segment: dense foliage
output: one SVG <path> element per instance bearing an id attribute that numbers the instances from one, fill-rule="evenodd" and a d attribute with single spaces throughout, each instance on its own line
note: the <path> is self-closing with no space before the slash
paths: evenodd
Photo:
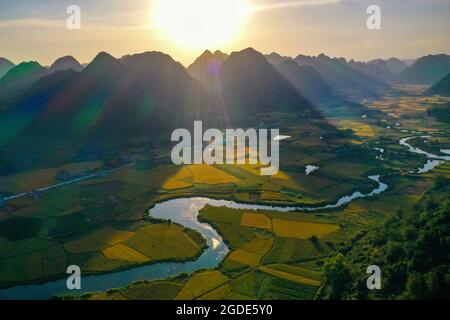
<path id="1" fill-rule="evenodd" d="M 441 122 L 448 123 L 450 124 L 450 105 L 445 105 L 447 106 L 436 106 L 429 109 L 427 113 L 428 113 L 428 115 L 433 117 L 437 120 Z"/>
<path id="2" fill-rule="evenodd" d="M 358 234 L 335 256 L 327 260 L 324 266 L 325 282 L 321 294 L 323 298 L 336 299 L 450 299 L 450 293 L 450 195 L 449 180 L 441 177 L 436 182 L 432 193 L 426 193 L 421 201 L 415 205 L 413 209 L 407 212 L 401 210 L 378 227 L 367 232 Z M 369 265 L 377 265 L 381 268 L 382 290 L 367 290 L 366 281 L 369 276 L 365 271 Z"/>
<path id="3" fill-rule="evenodd" d="M 8 174 L 12 172 L 13 170 L 13 168 L 7 160 L 3 153 L 0 150 L 0 176 Z"/>
<path id="4" fill-rule="evenodd" d="M 12 217 L 7 219 L 0 222 L 0 236 L 14 241 L 24 239 L 31 238 L 38 235 L 41 225 L 41 220 L 36 218 L 28 217 Z"/>
<path id="5" fill-rule="evenodd" d="M 450 74 L 447 74 L 445 77 L 435 84 L 428 90 L 428 94 L 434 95 L 449 96 L 450 96 Z"/>

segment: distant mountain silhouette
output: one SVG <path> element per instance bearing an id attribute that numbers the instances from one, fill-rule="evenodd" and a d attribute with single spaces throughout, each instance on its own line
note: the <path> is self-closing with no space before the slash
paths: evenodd
<path id="1" fill-rule="evenodd" d="M 400 73 L 409 66 L 406 63 L 396 58 L 391 58 L 387 60 L 379 59 L 372 60 L 364 63 L 360 63 L 354 62 L 353 65 L 355 68 L 363 72 L 384 82 L 393 82 Z"/>
<path id="2" fill-rule="evenodd" d="M 427 92 L 428 94 L 433 95 L 437 95 L 446 96 L 450 97 L 450 73 L 449 73 L 442 79 L 432 86 Z"/>
<path id="3" fill-rule="evenodd" d="M 49 73 L 49 70 L 43 67 L 37 62 L 22 62 L 8 71 L 2 78 L 0 81 L 0 110 L 4 110 L 17 101 L 17 98 L 24 94 L 27 89 L 37 80 L 43 77 Z"/>
<path id="4" fill-rule="evenodd" d="M 7 88 L 9 89 L 18 86 L 23 86 L 27 83 L 34 81 L 47 73 L 47 69 L 41 66 L 39 63 L 33 61 L 31 62 L 23 62 L 16 66 L 10 69 L 3 77 L 0 81 L 0 90 L 4 90 Z"/>
<path id="5" fill-rule="evenodd" d="M 22 96 L 36 81 L 54 72 L 63 70 L 72 69 L 76 71 L 80 71 L 84 68 L 71 56 L 67 56 L 58 59 L 48 68 L 42 66 L 37 62 L 32 61 L 30 62 L 23 62 L 11 68 L 0 80 L 0 110 L 2 110 L 17 102 L 17 98 Z"/>
<path id="6" fill-rule="evenodd" d="M 83 70 L 84 74 L 94 74 L 97 76 L 102 76 L 106 73 L 112 72 L 117 72 L 122 66 L 120 62 L 111 55 L 105 52 L 99 52 L 96 56 Z"/>
<path id="7" fill-rule="evenodd" d="M 222 85 L 225 104 L 231 114 L 238 114 L 244 112 L 251 115 L 261 112 L 295 112 L 307 114 L 314 113 L 314 111 L 307 99 L 297 92 L 293 86 L 278 73 L 274 66 L 272 66 L 262 54 L 251 48 L 237 52 L 233 52 L 227 60 L 223 63 L 220 75 Z"/>
<path id="8" fill-rule="evenodd" d="M 190 77 L 184 67 L 165 54 L 154 52 L 133 55 L 119 61 L 103 51 L 79 73 L 69 70 L 55 72 L 35 82 L 15 107 L 13 112 L 27 117 L 24 127 L 19 129 L 26 135 L 51 137 L 56 135 L 62 138 L 70 136 L 79 138 L 89 135 L 111 138 L 136 136 L 162 130 L 167 130 L 182 126 L 193 122 L 197 118 L 202 119 L 200 112 L 202 105 L 200 85 Z"/>
<path id="9" fill-rule="evenodd" d="M 415 59 L 405 59 L 401 60 L 405 63 L 406 63 L 406 64 L 408 67 L 413 65 L 417 60 Z"/>
<path id="10" fill-rule="evenodd" d="M 6 118 L 13 114 L 25 117 L 20 121 L 23 125 L 16 134 L 36 137 L 83 137 L 87 136 L 106 137 L 111 139 L 144 135 L 148 135 L 152 132 L 165 132 L 181 127 L 191 126 L 194 120 L 203 120 L 206 125 L 220 127 L 232 120 L 245 120 L 261 112 L 296 112 L 305 116 L 316 113 L 307 100 L 299 93 L 270 65 L 262 54 L 252 49 L 233 53 L 223 64 L 218 75 L 221 88 L 220 95 L 208 94 L 208 87 L 193 79 L 182 65 L 174 60 L 168 55 L 158 52 L 148 52 L 124 57 L 119 60 L 104 52 L 99 53 L 82 71 L 64 70 L 49 74 L 34 82 L 22 96 Z M 216 53 L 211 56 L 219 55 L 223 59 L 224 55 Z"/>
<path id="11" fill-rule="evenodd" d="M 213 74 L 217 79 L 220 90 L 212 92 L 210 87 L 193 78 L 183 66 L 168 55 L 158 52 L 148 52 L 116 58 L 104 52 L 99 53 L 82 71 L 77 72 L 72 69 L 50 72 L 36 63 L 22 65 L 7 77 L 5 81 L 17 82 L 21 79 L 37 79 L 16 97 L 10 107 L 0 111 L 0 148 L 7 154 L 15 156 L 14 165 L 23 168 L 28 164 L 44 161 L 42 150 L 65 150 L 56 158 L 48 152 L 48 161 L 69 161 L 72 154 L 84 146 L 96 143 L 104 148 L 129 140 L 166 141 L 175 128 L 191 128 L 195 120 L 202 120 L 205 127 L 227 128 L 257 126 L 264 120 L 277 121 L 277 114 L 289 112 L 300 123 L 311 125 L 311 130 L 315 131 L 313 123 L 320 123 L 323 129 L 336 130 L 327 124 L 304 95 L 288 82 L 262 54 L 250 48 L 239 52 L 232 53 Z M 225 58 L 222 53 L 207 53 L 192 69 L 208 66 L 206 56 Z M 309 78 L 320 79 L 317 72 L 308 67 L 297 66 L 302 75 L 308 73 Z"/>
<path id="12" fill-rule="evenodd" d="M 204 89 L 203 101 L 208 105 L 211 111 L 215 109 L 216 115 L 216 119 L 220 120 L 219 125 L 225 125 L 228 121 L 228 117 L 223 95 L 223 90 L 220 75 L 223 63 L 229 56 L 219 51 L 213 53 L 207 49 L 203 54 L 196 59 L 187 69 L 189 74 L 195 79 L 201 83 Z"/>
<path id="13" fill-rule="evenodd" d="M 333 61 L 337 64 L 342 63 L 341 67 L 345 64 L 358 72 L 363 73 L 365 77 L 369 77 L 371 79 L 365 79 L 366 82 L 369 82 L 369 85 L 379 85 L 385 82 L 392 82 L 399 73 L 408 67 L 407 63 L 396 58 L 391 58 L 387 60 L 377 59 L 366 62 L 359 62 L 351 59 L 348 63 L 345 59 L 341 58 L 339 59 L 331 59 L 331 63 Z M 299 55 L 297 61 L 301 65 L 309 65 L 314 67 L 314 64 L 327 62 L 327 56 L 322 54 L 317 57 L 311 57 L 303 55 Z M 293 60 L 293 58 L 281 55 L 275 52 L 265 56 L 271 64 L 276 66 L 287 60 Z M 351 74 L 348 76 L 353 77 L 358 75 Z"/>
<path id="14" fill-rule="evenodd" d="M 303 55 L 299 55 L 295 60 L 299 65 L 305 65 L 310 66 L 317 70 L 331 87 L 335 90 L 344 92 L 348 94 L 361 96 L 376 95 L 376 87 L 384 86 L 385 84 L 380 80 L 353 67 L 343 58 L 331 58 L 321 53 L 318 57 L 311 57 Z"/>
<path id="15" fill-rule="evenodd" d="M 441 54 L 437 55 L 431 55 L 425 56 L 417 60 L 413 65 L 402 71 L 399 75 L 397 80 L 401 83 L 412 84 L 427 84 L 431 85 L 435 83 L 441 79 L 449 73 L 450 73 L 450 56 L 445 54 Z"/>
<path id="16" fill-rule="evenodd" d="M 71 69 L 75 71 L 80 71 L 84 68 L 83 67 L 74 57 L 70 56 L 66 56 L 58 59 L 51 65 L 49 69 L 53 72 L 61 70 L 66 70 Z"/>
<path id="17" fill-rule="evenodd" d="M 8 161 L 2 152 L 0 150 L 0 176 L 6 175 L 11 173 L 15 170 L 14 169 L 10 163 Z"/>
<path id="18" fill-rule="evenodd" d="M 319 72 L 312 67 L 304 65 L 305 66 L 299 66 L 294 60 L 286 60 L 276 66 L 276 68 L 284 78 L 296 88 L 298 92 L 299 92 L 311 102 L 313 103 L 331 98 L 333 94 L 331 87 L 327 84 Z"/>
<path id="19" fill-rule="evenodd" d="M 4 58 L 1 58 L 0 56 L 0 79 L 11 69 L 15 66 L 12 62 Z"/>
<path id="20" fill-rule="evenodd" d="M 405 69 L 409 66 L 408 63 L 397 58 L 391 58 L 387 60 L 385 60 L 387 68 L 387 71 L 394 76 L 396 76 L 398 75 Z"/>
<path id="21" fill-rule="evenodd" d="M 207 49 L 203 54 L 196 59 L 187 69 L 189 74 L 195 79 L 201 82 L 205 85 L 210 85 L 211 81 L 215 81 L 218 77 L 223 63 L 228 57 L 228 55 L 219 51 L 212 52 Z"/>
<path id="22" fill-rule="evenodd" d="M 281 56 L 280 54 L 279 54 L 275 52 L 272 53 L 268 55 L 265 55 L 266 59 L 272 64 L 276 66 L 287 60 L 294 60 L 290 57 Z"/>
<path id="23" fill-rule="evenodd" d="M 369 77 L 374 78 L 380 81 L 385 82 L 391 82 L 395 77 L 388 71 L 387 64 L 383 59 L 379 59 L 369 62 L 370 63 L 358 62 L 353 60 L 349 61 L 348 65 L 352 68 L 364 74 Z"/>

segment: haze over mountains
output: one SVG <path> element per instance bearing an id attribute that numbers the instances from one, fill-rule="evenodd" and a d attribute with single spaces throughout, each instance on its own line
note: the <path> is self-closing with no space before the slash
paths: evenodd
<path id="1" fill-rule="evenodd" d="M 410 67 L 402 71 L 398 78 L 398 82 L 404 83 L 415 84 L 428 84 L 430 85 L 435 83 L 441 79 L 449 73 L 450 73 L 450 56 L 445 54 L 438 55 L 430 55 L 423 57 L 419 59 Z"/>
<path id="2" fill-rule="evenodd" d="M 399 73 L 409 66 L 408 64 L 396 58 L 392 58 L 387 60 L 378 59 L 367 62 L 359 62 L 352 60 L 348 61 L 343 58 L 332 58 L 322 54 L 316 57 L 300 55 L 295 58 L 283 56 L 275 53 L 266 56 L 269 62 L 276 66 L 286 61 L 295 61 L 298 65 L 310 67 L 317 71 L 326 83 L 336 92 L 342 92 L 345 94 L 350 94 L 357 97 L 372 96 L 377 95 L 377 89 L 382 88 L 387 84 L 394 82 Z M 295 67 L 292 63 L 290 67 Z"/>
<path id="3" fill-rule="evenodd" d="M 84 68 L 76 59 L 70 56 L 66 56 L 56 60 L 50 67 L 45 67 L 34 61 L 20 63 L 16 66 L 7 60 L 0 57 L 0 75 L 2 68 L 5 72 L 0 78 L 0 110 L 6 109 L 11 105 L 17 102 L 17 99 L 21 97 L 36 81 L 48 75 L 61 70 L 69 70 L 80 71 Z M 6 68 L 1 67 L 6 65 Z"/>
<path id="4" fill-rule="evenodd" d="M 71 56 L 61 57 L 47 69 L 36 62 L 25 62 L 15 66 L 1 60 L 9 69 L 0 81 L 0 123 L 3 129 L 0 136 L 0 147 L 21 148 L 29 153 L 43 141 L 50 147 L 71 139 L 104 139 L 117 140 L 159 134 L 178 128 L 191 126 L 194 120 L 202 119 L 208 127 L 234 127 L 244 123 L 258 123 L 256 117 L 266 114 L 270 116 L 280 113 L 293 113 L 299 122 L 322 118 L 316 106 L 329 99 L 337 98 L 343 94 L 360 96 L 375 95 L 378 89 L 385 87 L 388 82 L 407 79 L 429 65 L 438 65 L 427 72 L 426 82 L 440 75 L 446 67 L 449 56 L 443 55 L 424 57 L 409 67 L 399 59 L 377 60 L 364 63 L 329 57 L 322 54 L 316 57 L 300 55 L 294 59 L 276 54 L 265 56 L 250 48 L 229 55 L 219 52 L 206 51 L 190 66 L 186 68 L 166 54 L 156 52 L 128 55 L 118 59 L 104 52 L 99 53 L 92 62 L 84 67 Z"/>
<path id="5" fill-rule="evenodd" d="M 196 59 L 187 69 L 190 75 L 195 79 L 201 82 L 205 85 L 209 85 L 217 79 L 219 75 L 220 70 L 224 61 L 230 56 L 220 51 L 213 52 L 206 50 L 203 54 Z"/>
<path id="6" fill-rule="evenodd" d="M 113 137 L 125 134 L 130 136 L 148 130 L 150 119 L 152 130 L 158 130 L 169 121 L 177 122 L 176 118 L 182 111 L 191 112 L 196 105 L 201 109 L 200 87 L 187 73 L 183 67 L 168 56 L 160 53 L 152 52 L 130 56 L 120 61 L 103 51 L 97 55 L 93 61 L 80 72 L 69 70 L 58 71 L 41 78 L 30 87 L 17 104 L 11 107 L 11 112 L 20 114 L 28 124 L 22 129 L 31 133 L 38 132 L 42 136 L 75 134 L 81 136 L 89 133 L 104 134 Z"/>
<path id="7" fill-rule="evenodd" d="M 233 108 L 236 113 L 248 109 L 251 115 L 257 112 L 308 112 L 312 110 L 308 101 L 287 82 L 265 58 L 262 54 L 253 49 L 249 48 L 239 52 L 233 52 L 230 56 L 223 64 L 220 74 L 225 102 L 225 105 Z"/>
<path id="8" fill-rule="evenodd" d="M 250 123 L 255 116 L 266 113 L 290 112 L 303 121 L 310 117 L 321 118 L 319 114 L 301 94 L 278 73 L 262 54 L 250 48 L 231 54 L 216 71 L 221 88 L 220 96 L 192 77 L 184 67 L 169 56 L 159 52 L 149 52 L 126 56 L 119 60 L 102 51 L 81 71 L 59 67 L 57 71 L 45 68 L 34 62 L 24 64 L 11 70 L 1 81 L 0 90 L 17 83 L 28 83 L 19 94 L 9 91 L 11 103 L 4 105 L 0 117 L 0 124 L 3 129 L 0 136 L 0 147 L 28 162 L 45 145 L 46 150 L 53 150 L 65 145 L 75 150 L 88 142 L 100 139 L 117 142 L 127 139 L 159 137 L 171 137 L 167 133 L 176 128 L 191 127 L 195 120 L 202 120 L 207 127 L 230 127 L 243 122 Z M 204 60 L 203 65 L 208 67 L 208 62 Z"/>
<path id="9" fill-rule="evenodd" d="M 442 79 L 432 86 L 427 92 L 428 94 L 433 95 L 437 95 L 446 96 L 450 97 L 450 73 L 449 73 Z"/>
<path id="10" fill-rule="evenodd" d="M 4 109 L 18 98 L 36 81 L 49 73 L 49 70 L 41 66 L 39 63 L 33 61 L 31 62 L 23 62 L 12 68 L 0 79 L 0 110 Z"/>
<path id="11" fill-rule="evenodd" d="M 333 95 L 333 91 L 332 89 L 317 70 L 312 67 L 304 65 L 302 66 L 298 65 L 294 60 L 286 60 L 275 66 L 276 68 L 283 77 L 292 85 L 296 88 L 299 93 L 300 93 L 310 101 L 314 103 L 330 99 Z"/>
<path id="12" fill-rule="evenodd" d="M 287 60 L 294 60 L 297 64 L 314 68 L 330 88 L 338 92 L 342 91 L 348 94 L 355 92 L 360 96 L 376 94 L 376 89 L 382 87 L 386 84 L 399 82 L 400 83 L 425 84 L 432 85 L 444 77 L 450 70 L 450 57 L 444 54 L 422 57 L 410 66 L 404 61 L 394 58 L 386 60 L 378 59 L 366 62 L 348 61 L 342 58 L 331 58 L 323 54 L 316 57 L 300 55 L 295 58 L 281 56 L 275 52 L 265 57 L 280 72 L 278 65 Z M 5 91 L 9 92 L 25 90 L 34 82 L 44 76 L 56 71 L 72 69 L 79 72 L 84 68 L 76 59 L 70 56 L 66 56 L 56 60 L 50 67 L 46 68 L 35 62 L 24 62 L 16 66 L 4 58 L 0 59 L 0 101 L 5 95 Z M 189 75 L 204 84 L 209 92 L 218 91 L 219 72 L 224 62 L 230 57 L 226 54 L 219 51 L 213 53 L 207 50 L 187 68 Z M 308 76 L 318 77 L 309 72 Z M 286 69 L 283 76 L 287 76 Z M 303 69 L 305 73 L 307 69 Z"/>
<path id="13" fill-rule="evenodd" d="M 74 57 L 70 56 L 65 56 L 58 59 L 51 65 L 49 69 L 53 72 L 61 70 L 66 70 L 71 69 L 75 71 L 80 71 L 84 68 L 83 67 Z"/>
<path id="14" fill-rule="evenodd" d="M 10 61 L 4 58 L 1 58 L 0 56 L 0 79 L 11 69 L 14 67 L 14 64 Z"/>
<path id="15" fill-rule="evenodd" d="M 74 133 L 78 135 L 93 134 L 101 136 L 117 137 L 147 134 L 150 127 L 155 131 L 175 128 L 187 125 L 197 119 L 209 120 L 219 126 L 224 124 L 232 118 L 245 118 L 256 112 L 267 112 L 286 111 L 299 112 L 311 109 L 307 101 L 285 80 L 276 71 L 261 54 L 251 49 L 233 53 L 220 68 L 220 78 L 222 89 L 221 101 L 210 101 L 206 98 L 208 89 L 191 77 L 185 68 L 169 56 L 158 52 L 150 52 L 127 56 L 118 60 L 103 51 L 79 73 L 72 69 L 62 70 L 61 63 L 55 63 L 49 70 L 34 62 L 24 63 L 10 70 L 0 82 L 0 89 L 14 97 L 13 103 L 4 108 L 2 120 L 9 119 L 2 124 L 6 125 L 14 118 L 16 125 L 7 132 L 10 137 L 19 134 L 46 136 L 61 136 Z M 10 90 L 14 86 L 20 86 L 23 91 L 17 95 Z M 231 106 L 223 111 L 224 105 Z M 219 117 L 218 112 L 226 111 Z"/>
<path id="16" fill-rule="evenodd" d="M 437 82 L 450 72 L 450 56 L 445 54 L 431 55 L 422 57 L 415 61 L 409 61 L 392 58 L 387 60 L 377 59 L 366 62 L 360 62 L 352 60 L 348 61 L 343 58 L 331 58 L 323 54 L 315 57 L 300 55 L 295 58 L 281 56 L 275 52 L 265 57 L 274 65 L 278 65 L 287 60 L 294 60 L 300 65 L 307 65 L 312 67 L 319 72 L 324 79 L 334 90 L 343 91 L 353 90 L 357 89 L 361 93 L 369 95 L 373 92 L 373 88 L 393 83 L 431 85 Z"/>
<path id="17" fill-rule="evenodd" d="M 396 58 L 392 58 L 387 60 L 378 59 L 370 61 L 365 63 L 352 60 L 349 63 L 350 66 L 366 74 L 366 75 L 374 77 L 379 80 L 388 83 L 395 82 L 396 77 L 405 69 L 409 66 L 404 62 Z"/>

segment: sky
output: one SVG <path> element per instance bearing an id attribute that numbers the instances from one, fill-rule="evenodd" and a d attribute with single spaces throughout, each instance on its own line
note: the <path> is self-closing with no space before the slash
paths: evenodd
<path id="1" fill-rule="evenodd" d="M 427 54 L 450 53 L 450 0 L 247 0 L 255 9 L 245 19 L 230 41 L 211 47 L 189 47 L 169 37 L 160 28 L 155 18 L 156 0 L 135 0 L 131 1 L 109 0 L 0 0 L 0 55 L 16 63 L 33 60 L 47 66 L 60 56 L 72 55 L 84 64 L 91 61 L 99 51 L 106 51 L 116 57 L 147 51 L 161 51 L 169 54 L 176 60 L 188 66 L 204 49 L 219 50 L 230 52 L 252 47 L 264 53 L 276 52 L 289 56 L 326 54 L 333 57 L 340 57 L 365 61 L 377 58 L 399 57 L 403 59 L 416 58 Z M 368 16 L 365 9 L 373 3 L 381 8 L 381 30 L 368 30 L 366 23 Z M 66 26 L 68 15 L 66 11 L 69 5 L 78 5 L 81 9 L 81 30 L 68 30 Z M 219 9 L 208 21 L 221 21 Z M 183 10 L 174 10 L 174 14 L 182 14 Z"/>

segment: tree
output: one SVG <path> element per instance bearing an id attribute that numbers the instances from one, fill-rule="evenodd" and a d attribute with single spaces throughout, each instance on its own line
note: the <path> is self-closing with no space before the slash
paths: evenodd
<path id="1" fill-rule="evenodd" d="M 330 258 L 325 261 L 323 268 L 324 275 L 327 282 L 326 285 L 330 288 L 327 294 L 329 299 L 335 300 L 342 299 L 345 291 L 347 287 L 350 282 L 351 278 L 349 270 L 345 262 L 344 256 L 340 253 Z"/>
<path id="2" fill-rule="evenodd" d="M 13 168 L 4 155 L 0 149 L 0 176 L 8 174 L 15 170 Z"/>

